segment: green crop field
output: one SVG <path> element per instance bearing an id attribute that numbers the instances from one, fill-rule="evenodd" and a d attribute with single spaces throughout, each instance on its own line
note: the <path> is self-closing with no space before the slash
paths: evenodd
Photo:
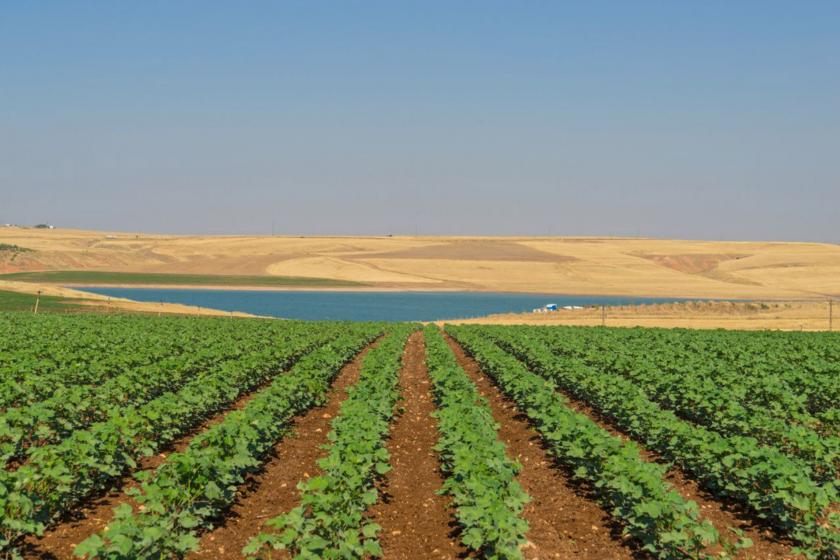
<path id="1" fill-rule="evenodd" d="M 95 271 L 45 271 L 41 272 L 21 272 L 0 275 L 0 279 L 29 282 L 84 285 L 157 285 L 190 286 L 238 286 L 261 287 L 350 287 L 364 285 L 357 282 L 320 278 L 281 276 L 217 275 L 145 273 Z"/>
<path id="2" fill-rule="evenodd" d="M 468 325 L 440 328 L 430 325 L 120 315 L 0 313 L 0 513 L 0 549 L 6 557 L 145 559 L 176 558 L 278 558 L 475 557 L 501 559 L 548 557 L 619 558 L 836 558 L 840 549 L 840 338 L 836 334 Z"/>
<path id="3" fill-rule="evenodd" d="M 42 295 L 38 306 L 39 312 L 67 313 L 68 312 L 84 312 L 93 310 L 96 308 L 86 305 L 79 305 L 79 299 L 53 296 L 44 296 Z M 33 311 L 36 300 L 36 296 L 31 294 L 26 294 L 15 292 L 0 290 L 0 311 Z"/>

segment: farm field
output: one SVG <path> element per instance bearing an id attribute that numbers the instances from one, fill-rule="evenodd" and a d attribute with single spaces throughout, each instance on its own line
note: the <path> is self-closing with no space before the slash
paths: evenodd
<path id="1" fill-rule="evenodd" d="M 193 278 L 197 286 L 302 289 L 341 287 L 350 290 L 438 290 L 737 299 L 821 300 L 840 295 L 840 245 L 823 243 L 715 241 L 604 237 L 488 237 L 358 236 L 336 237 L 274 236 L 183 236 L 137 233 L 8 227 L 0 229 L 0 243 L 20 250 L 0 250 L 0 274 L 51 272 L 28 278 L 72 283 L 73 275 L 95 272 L 95 276 L 76 276 L 79 283 L 169 285 Z"/>
<path id="2" fill-rule="evenodd" d="M 97 307 L 84 307 L 85 303 L 93 305 L 97 302 L 80 298 L 71 298 L 59 296 L 45 295 L 40 298 L 39 305 L 39 311 L 59 313 L 76 312 L 81 312 L 87 309 L 98 311 Z M 35 298 L 31 295 L 13 291 L 4 290 L 0 290 L 0 311 L 32 311 L 34 306 Z"/>
<path id="3" fill-rule="evenodd" d="M 16 282 L 0 280 L 0 312 L 15 311 L 33 312 L 38 300 L 38 312 L 44 312 L 64 314 L 91 313 L 124 313 L 217 316 L 255 317 L 254 315 L 241 312 L 229 312 L 203 307 L 172 303 L 150 302 L 142 302 L 80 291 L 56 285 L 46 284 L 33 284 L 26 282 Z"/>
<path id="4" fill-rule="evenodd" d="M 0 290 L 77 299 L 80 308 L 106 305 L 111 310 L 148 313 L 221 315 L 216 309 L 157 302 L 153 304 L 80 292 L 72 286 L 87 286 L 286 291 L 380 291 L 495 292 L 594 296 L 623 296 L 734 300 L 748 300 L 759 305 L 709 302 L 704 305 L 632 306 L 610 310 L 609 326 L 808 330 L 826 330 L 830 327 L 828 301 L 840 295 L 840 248 L 832 243 L 706 241 L 605 237 L 474 237 L 373 236 L 321 237 L 291 236 L 194 236 L 9 227 L 0 229 Z M 480 319 L 480 323 L 601 325 L 600 310 L 571 311 L 554 314 L 501 314 Z M 4 306 L 0 300 L 0 310 L 20 309 L 22 304 Z"/>
<path id="5" fill-rule="evenodd" d="M 681 2 L 383 3 L 243 2 L 122 4 L 94 0 L 79 6 L 66 2 L 7 2 L 0 17 L 0 123 L 0 560 L 840 560 L 840 170 L 835 152 L 840 134 L 840 2 Z"/>
<path id="6" fill-rule="evenodd" d="M 546 558 L 619 559 L 642 558 L 836 558 L 840 552 L 840 336 L 830 333 L 747 331 L 700 331 L 629 328 L 277 321 L 245 318 L 0 313 L 0 548 L 4 557 L 142 559 L 175 558 Z"/>
<path id="7" fill-rule="evenodd" d="M 73 285 L 152 285 L 175 286 L 244 286 L 280 288 L 284 287 L 331 288 L 360 286 L 360 283 L 350 281 L 307 277 L 267 276 L 221 275 L 145 273 L 91 271 L 61 271 L 21 272 L 5 274 L 0 277 L 5 280 L 24 282 L 53 283 Z"/>
<path id="8" fill-rule="evenodd" d="M 819 301 L 691 301 L 686 302 L 639 305 L 609 306 L 603 310 L 597 307 L 589 307 L 581 309 L 563 309 L 550 313 L 516 313 L 494 314 L 482 317 L 452 321 L 461 324 L 485 324 L 553 326 L 567 325 L 625 327 L 647 327 L 707 329 L 762 330 L 818 331 L 837 330 L 837 302 Z"/>

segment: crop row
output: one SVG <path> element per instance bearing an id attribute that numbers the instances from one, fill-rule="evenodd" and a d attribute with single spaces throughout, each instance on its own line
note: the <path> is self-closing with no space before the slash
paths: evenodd
<path id="1" fill-rule="evenodd" d="M 325 328 L 321 332 L 303 334 L 281 345 L 270 345 L 260 351 L 220 365 L 185 385 L 176 392 L 167 392 L 139 407 L 125 407 L 114 410 L 107 420 L 92 424 L 88 429 L 77 431 L 57 444 L 37 448 L 30 456 L 29 461 L 13 472 L 0 471 L 0 526 L 3 532 L 0 547 L 5 548 L 27 534 L 40 534 L 46 526 L 92 493 L 106 489 L 127 470 L 134 468 L 139 457 L 150 455 L 235 400 L 239 396 L 255 388 L 337 334 L 336 328 Z M 357 338 L 358 334 L 349 331 L 345 336 Z"/>
<path id="2" fill-rule="evenodd" d="M 505 447 L 498 439 L 497 428 L 488 404 L 479 394 L 477 388 L 457 362 L 455 356 L 436 326 L 427 326 L 424 332 L 426 344 L 426 361 L 433 387 L 432 391 L 438 408 L 434 415 L 437 419 L 440 439 L 436 449 L 440 456 L 441 469 L 446 476 L 442 490 L 451 496 L 461 530 L 461 542 L 483 558 L 494 559 L 521 559 L 528 525 L 521 515 L 524 506 L 530 499 L 515 479 L 521 466 L 506 456 Z"/>
<path id="3" fill-rule="evenodd" d="M 840 398 L 840 361 L 828 357 L 840 353 L 840 340 L 830 333 L 702 331 L 635 329 L 628 332 L 612 329 L 598 331 L 597 337 L 608 335 L 610 354 L 625 354 L 630 361 L 652 361 L 661 369 L 666 371 L 671 367 L 705 377 L 730 393 L 732 397 L 750 408 L 759 408 L 779 418 L 809 427 L 822 428 L 814 423 L 822 420 L 826 412 L 837 409 Z M 830 423 L 823 430 L 838 435 L 838 424 Z M 648 348 L 655 348 L 657 352 L 644 352 Z M 620 342 L 616 348 L 612 342 Z"/>
<path id="4" fill-rule="evenodd" d="M 786 385 L 804 398 L 810 411 L 818 415 L 828 409 L 837 407 L 840 400 L 840 341 L 834 333 L 761 332 L 739 333 L 737 337 L 729 333 L 721 332 L 716 334 L 720 342 L 714 347 L 721 359 L 739 370 L 756 390 L 762 390 L 761 383 L 765 381 L 783 380 Z"/>
<path id="5" fill-rule="evenodd" d="M 594 496 L 622 527 L 624 533 L 633 537 L 642 549 L 662 559 L 704 558 L 706 549 L 719 541 L 718 532 L 708 521 L 700 519 L 697 504 L 683 499 L 663 478 L 666 469 L 658 465 L 643 461 L 635 444 L 614 437 L 585 416 L 571 410 L 554 384 L 527 370 L 519 361 L 502 350 L 477 331 L 462 327 L 447 326 L 447 332 L 457 339 L 480 364 L 484 373 L 492 377 L 502 391 L 516 403 L 519 410 L 526 413 L 554 457 L 569 470 L 574 479 L 588 484 Z"/>
<path id="6" fill-rule="evenodd" d="M 724 374 L 702 375 L 694 365 L 696 359 L 682 363 L 675 359 L 671 350 L 659 347 L 641 344 L 632 349 L 618 343 L 594 348 L 590 344 L 573 350 L 562 339 L 578 338 L 583 331 L 564 330 L 561 337 L 554 329 L 521 329 L 517 336 L 544 341 L 554 354 L 567 364 L 579 359 L 587 366 L 626 378 L 642 389 L 654 401 L 685 419 L 713 430 L 725 436 L 735 435 L 756 437 L 762 444 L 777 447 L 787 455 L 800 458 L 811 466 L 819 483 L 836 479 L 840 462 L 840 437 L 821 434 L 807 426 L 773 414 L 764 406 L 750 406 L 735 398 L 739 391 L 733 390 L 734 381 L 723 379 Z M 607 336 L 611 340 L 618 335 L 610 332 Z M 591 331 L 581 338 L 590 339 Z M 749 392 L 743 387 L 739 387 L 740 392 Z"/>
<path id="7" fill-rule="evenodd" d="M 492 334 L 502 347 L 515 355 L 536 372 L 613 420 L 617 425 L 639 439 L 649 448 L 688 472 L 712 493 L 738 501 L 802 545 L 802 551 L 812 557 L 832 558 L 837 552 L 840 541 L 840 520 L 833 510 L 838 502 L 837 491 L 833 483 L 821 485 L 814 481 L 814 474 L 808 466 L 792 459 L 771 447 L 761 446 L 754 438 L 738 436 L 725 437 L 715 432 L 679 419 L 673 412 L 659 407 L 633 382 L 620 376 L 593 369 L 577 361 L 565 360 L 556 356 L 542 342 L 518 335 L 522 332 L 511 329 L 502 333 L 496 329 Z"/>
<path id="8" fill-rule="evenodd" d="M 350 388 L 337 416 L 332 422 L 327 455 L 318 462 L 322 474 L 300 482 L 301 501 L 299 506 L 267 522 L 271 530 L 252 539 L 242 552 L 251 555 L 269 554 L 272 549 L 289 551 L 298 559 L 352 559 L 366 556 L 377 557 L 382 553 L 377 536 L 380 526 L 366 520 L 365 512 L 380 497 L 375 482 L 390 470 L 389 455 L 385 443 L 399 393 L 398 384 L 402 353 L 412 327 L 397 327 L 380 345 L 365 355 L 357 383 Z"/>
<path id="9" fill-rule="evenodd" d="M 244 337 L 239 340 L 226 340 L 213 345 L 203 345 L 188 353 L 164 358 L 155 363 L 136 367 L 109 379 L 100 385 L 72 385 L 55 387 L 51 396 L 39 402 L 7 410 L 0 418 L 0 459 L 4 464 L 11 459 L 19 458 L 25 449 L 31 453 L 35 447 L 59 441 L 74 431 L 86 427 L 95 422 L 104 420 L 117 409 L 126 406 L 140 406 L 167 391 L 175 391 L 194 377 L 227 361 L 236 360 L 246 353 L 256 351 L 270 340 L 254 331 L 250 337 Z M 293 341 L 298 331 L 305 332 L 304 327 L 288 328 L 283 337 Z"/>
<path id="10" fill-rule="evenodd" d="M 636 371 L 654 371 L 661 375 L 691 379 L 704 384 L 703 389 L 724 397 L 723 403 L 734 403 L 746 410 L 811 429 L 820 429 L 820 421 L 809 411 L 809 399 L 803 391 L 803 371 L 793 365 L 794 359 L 783 365 L 774 361 L 771 367 L 766 358 L 778 350 L 776 346 L 783 345 L 790 355 L 794 354 L 787 338 L 765 337 L 763 333 L 750 333 L 673 331 L 657 329 L 608 329 L 534 328 L 526 330 L 528 334 L 544 339 L 555 353 L 580 357 L 592 365 L 624 374 Z M 771 333 L 785 335 L 791 333 Z"/>
<path id="11" fill-rule="evenodd" d="M 0 337 L 5 343 L 0 355 L 0 410 L 39 402 L 56 391 L 77 385 L 95 386 L 115 376 L 156 362 L 165 358 L 185 354 L 212 342 L 267 330 L 264 325 L 190 319 L 165 320 L 156 318 L 114 317 L 37 316 L 12 314 L 3 314 L 0 318 Z"/>
<path id="12" fill-rule="evenodd" d="M 779 388 L 788 389 L 802 398 L 811 412 L 816 413 L 837 405 L 840 400 L 840 340 L 832 333 L 814 333 L 769 331 L 757 332 L 717 331 L 679 331 L 675 334 L 665 331 L 670 342 L 680 339 L 687 340 L 702 357 L 720 368 L 725 368 L 741 374 L 741 381 L 749 386 L 752 393 L 772 395 L 777 383 Z"/>
<path id="13" fill-rule="evenodd" d="M 136 512 L 127 504 L 115 510 L 115 518 L 103 532 L 92 536 L 78 545 L 75 552 L 81 557 L 135 560 L 178 557 L 198 546 L 197 532 L 210 526 L 212 519 L 231 504 L 246 474 L 257 469 L 273 446 L 288 430 L 289 421 L 296 415 L 321 402 L 331 382 L 342 366 L 378 333 L 378 329 L 367 327 L 341 337 L 317 350 L 294 365 L 288 373 L 275 379 L 269 387 L 259 392 L 242 410 L 229 413 L 223 421 L 196 437 L 184 451 L 170 455 L 165 463 L 147 477 L 133 494 L 139 507 Z"/>

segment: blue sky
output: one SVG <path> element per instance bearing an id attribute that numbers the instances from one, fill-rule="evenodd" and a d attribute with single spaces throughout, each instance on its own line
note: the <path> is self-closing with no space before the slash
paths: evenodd
<path id="1" fill-rule="evenodd" d="M 638 235 L 687 238 L 840 241 L 840 2 L 136 2 L 0 2 L 0 222 L 34 223 L 45 221 L 68 227 L 189 233 L 435 234 Z"/>

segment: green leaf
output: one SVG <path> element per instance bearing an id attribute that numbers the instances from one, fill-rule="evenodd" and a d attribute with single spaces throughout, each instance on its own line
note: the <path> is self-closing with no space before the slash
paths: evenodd
<path id="1" fill-rule="evenodd" d="M 383 552 L 379 543 L 375 540 L 365 540 L 363 547 L 364 553 L 372 557 L 376 557 L 377 558 L 382 556 Z"/>
<path id="2" fill-rule="evenodd" d="M 363 534 L 365 538 L 375 538 L 380 530 L 381 530 L 381 526 L 376 523 L 368 523 L 363 526 L 362 530 L 362 534 Z"/>
<path id="3" fill-rule="evenodd" d="M 81 557 L 91 557 L 96 556 L 103 547 L 105 543 L 103 539 L 97 534 L 94 534 L 89 537 L 75 546 L 74 551 L 74 555 Z"/>

